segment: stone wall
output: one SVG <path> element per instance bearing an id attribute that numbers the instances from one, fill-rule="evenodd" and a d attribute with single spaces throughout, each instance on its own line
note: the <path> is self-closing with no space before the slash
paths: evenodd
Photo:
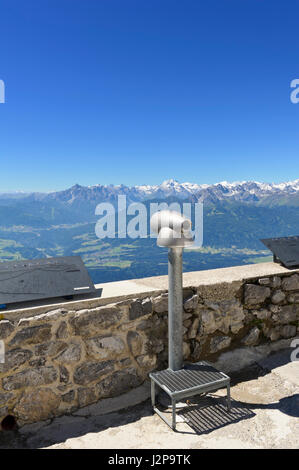
<path id="1" fill-rule="evenodd" d="M 167 313 L 168 297 L 167 292 L 157 292 L 151 296 L 141 295 L 111 304 L 84 309 L 73 301 L 69 309 L 50 309 L 41 314 L 16 320 L 9 319 L 9 311 L 0 324 L 0 339 L 4 339 L 6 350 L 5 363 L 0 365 L 0 422 L 6 415 L 13 415 L 20 426 L 29 423 L 72 412 L 77 409 L 96 402 L 100 399 L 119 395 L 143 383 L 151 370 L 167 367 Z M 296 273 L 190 287 L 184 289 L 184 358 L 193 362 L 205 358 L 215 362 L 221 353 L 242 346 L 247 347 L 296 336 L 299 330 L 299 274 Z"/>

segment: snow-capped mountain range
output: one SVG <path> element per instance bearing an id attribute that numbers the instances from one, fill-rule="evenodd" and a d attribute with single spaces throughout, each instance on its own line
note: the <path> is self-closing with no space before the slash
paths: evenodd
<path id="1" fill-rule="evenodd" d="M 299 197 L 299 178 L 293 181 L 280 183 L 264 183 L 253 181 L 246 181 L 229 183 L 225 181 L 213 184 L 181 183 L 173 179 L 169 179 L 158 185 L 139 185 L 130 187 L 123 185 L 106 185 L 82 186 L 77 184 L 65 190 L 47 193 L 5 193 L 0 194 L 0 198 L 4 199 L 20 199 L 46 201 L 50 202 L 55 200 L 70 205 L 80 201 L 90 202 L 115 201 L 118 195 L 122 194 L 127 196 L 128 201 L 142 201 L 154 199 L 162 199 L 172 197 L 187 200 L 200 200 L 212 202 L 227 200 L 250 202 L 257 202 L 261 200 L 270 198 L 276 200 L 286 196 L 295 198 Z"/>

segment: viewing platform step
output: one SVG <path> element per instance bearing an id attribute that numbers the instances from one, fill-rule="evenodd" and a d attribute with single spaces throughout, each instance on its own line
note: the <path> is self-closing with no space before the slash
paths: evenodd
<path id="1" fill-rule="evenodd" d="M 230 411 L 230 377 L 218 370 L 209 363 L 205 361 L 201 361 L 197 363 L 188 363 L 184 365 L 182 369 L 175 371 L 168 369 L 148 374 L 151 380 L 151 393 L 152 405 L 155 412 L 174 430 L 176 429 L 176 404 L 179 400 L 199 394 L 215 391 L 223 387 L 227 387 L 227 406 Z M 157 385 L 168 394 L 172 402 L 172 421 L 171 423 L 165 418 L 161 412 L 155 405 L 155 385 Z"/>

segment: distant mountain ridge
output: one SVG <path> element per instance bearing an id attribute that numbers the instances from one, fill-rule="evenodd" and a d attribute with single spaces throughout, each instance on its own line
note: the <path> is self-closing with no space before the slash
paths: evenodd
<path id="1" fill-rule="evenodd" d="M 34 193 L 0 193 L 0 200 L 13 200 L 40 201 L 47 202 L 56 201 L 70 206 L 82 202 L 98 203 L 103 201 L 110 202 L 115 202 L 118 195 L 126 195 L 129 202 L 137 201 L 141 202 L 146 200 L 155 199 L 175 198 L 183 200 L 201 200 L 204 202 L 232 201 L 237 202 L 260 203 L 264 201 L 267 205 L 276 204 L 280 205 L 285 203 L 293 205 L 299 205 L 299 178 L 293 181 L 280 183 L 264 183 L 253 181 L 246 181 L 229 183 L 225 181 L 219 183 L 211 184 L 181 183 L 173 179 L 164 181 L 161 185 L 139 185 L 130 187 L 125 185 L 106 185 L 82 186 L 77 184 L 65 190 L 61 191 L 46 193 L 32 192 Z"/>
<path id="2" fill-rule="evenodd" d="M 168 180 L 159 185 L 142 185 L 130 187 L 123 185 L 98 185 L 86 187 L 77 184 L 65 190 L 47 193 L 24 193 L 20 192 L 0 194 L 0 262 L 18 259 L 30 259 L 47 257 L 80 255 L 90 272 L 94 282 L 101 282 L 167 274 L 167 257 L 156 244 L 156 240 L 149 238 L 113 238 L 97 239 L 95 232 L 95 225 L 99 217 L 95 212 L 95 208 L 99 202 L 117 203 L 118 196 L 125 193 L 128 202 L 144 202 L 146 206 L 153 202 L 172 202 L 203 201 L 203 249 L 184 254 L 184 270 L 188 271 L 238 265 L 272 259 L 271 255 L 265 248 L 260 239 L 274 237 L 299 235 L 299 179 L 291 182 L 276 184 L 261 183 L 252 181 L 230 183 L 224 182 L 213 184 L 180 183 L 174 180 Z M 149 226 L 150 211 L 147 211 L 147 225 Z"/>

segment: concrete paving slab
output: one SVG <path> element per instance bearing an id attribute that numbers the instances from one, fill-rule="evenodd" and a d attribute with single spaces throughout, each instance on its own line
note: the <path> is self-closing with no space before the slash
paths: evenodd
<path id="1" fill-rule="evenodd" d="M 258 361 L 258 363 L 262 368 L 266 370 L 271 371 L 276 375 L 280 377 L 283 382 L 288 382 L 293 385 L 299 387 L 299 361 L 292 361 L 291 358 L 293 351 L 292 347 L 285 350 L 279 353 L 269 355 L 269 356 Z"/>

